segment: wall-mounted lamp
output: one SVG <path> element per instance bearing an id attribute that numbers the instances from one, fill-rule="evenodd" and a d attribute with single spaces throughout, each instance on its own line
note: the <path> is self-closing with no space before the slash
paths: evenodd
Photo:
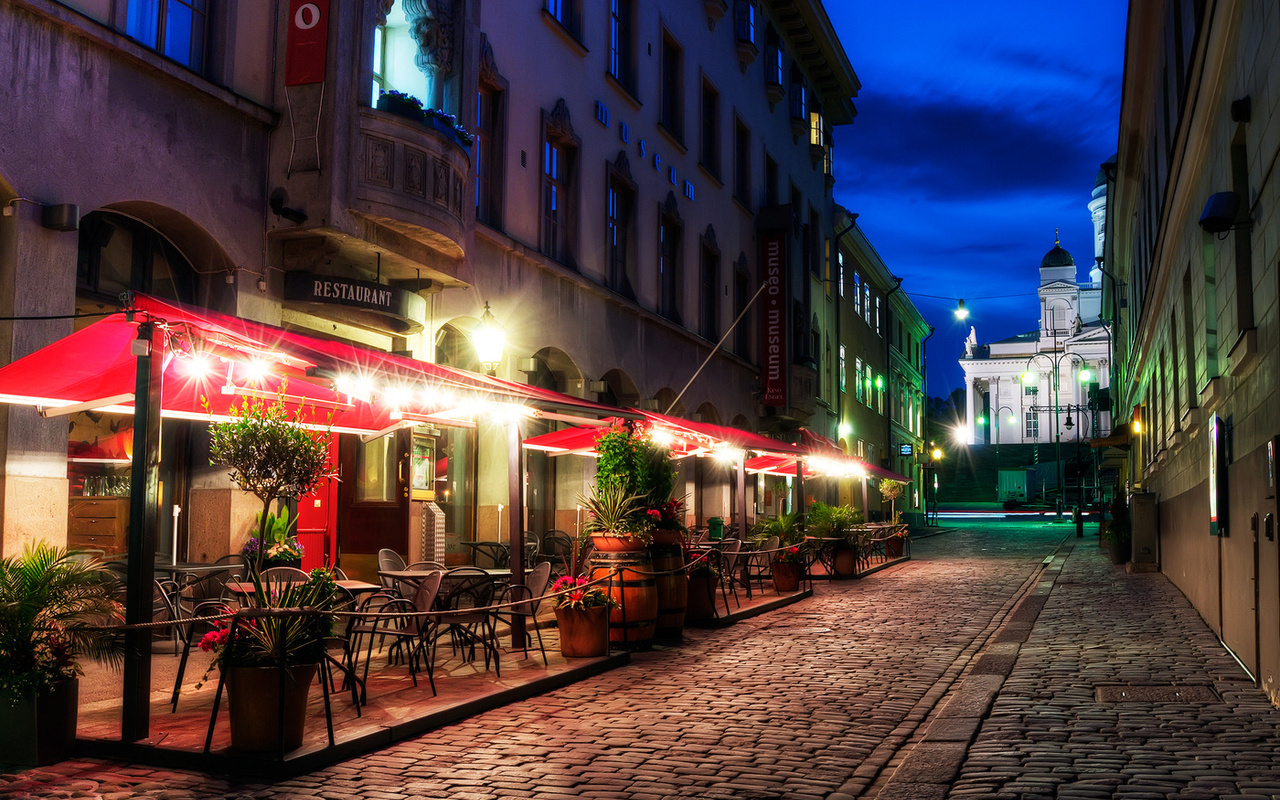
<path id="1" fill-rule="evenodd" d="M 41 226 L 59 232 L 71 232 L 79 230 L 80 215 L 78 205 L 65 203 L 48 205 L 22 197 L 17 197 L 9 200 L 3 207 L 3 216 L 10 217 L 15 216 L 17 203 L 25 202 L 40 206 L 42 210 L 41 217 Z"/>
<path id="2" fill-rule="evenodd" d="M 1252 227 L 1252 220 L 1237 221 L 1240 207 L 1240 198 L 1237 193 L 1229 191 L 1212 194 L 1208 199 L 1198 223 L 1204 232 L 1216 234 L 1224 234 L 1231 230 L 1248 229 Z"/>
<path id="3" fill-rule="evenodd" d="M 269 198 L 269 209 L 277 216 L 298 225 L 305 223 L 309 216 L 303 211 L 288 206 L 289 198 L 284 189 L 276 189 Z"/>
<path id="4" fill-rule="evenodd" d="M 483 369 L 491 374 L 496 371 L 501 362 L 505 343 L 505 331 L 498 324 L 486 301 L 479 324 L 472 333 L 473 343 L 479 360 Z"/>

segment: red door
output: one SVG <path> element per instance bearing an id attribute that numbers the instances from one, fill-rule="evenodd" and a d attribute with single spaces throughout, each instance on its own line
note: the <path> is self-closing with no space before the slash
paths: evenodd
<path id="1" fill-rule="evenodd" d="M 377 582 L 377 552 L 383 548 L 389 548 L 408 560 L 410 504 L 410 456 L 411 434 L 410 430 L 401 430 L 370 442 L 364 442 L 356 435 L 340 435 L 339 440 L 338 536 L 338 563 L 350 578 Z"/>
<path id="2" fill-rule="evenodd" d="M 298 501 L 296 529 L 297 537 L 304 550 L 302 566 L 307 571 L 320 567 L 335 565 L 337 556 L 338 500 L 338 481 L 326 478 L 320 482 L 314 492 Z M 336 469 L 339 462 L 338 434 L 331 434 L 329 442 L 329 463 Z"/>

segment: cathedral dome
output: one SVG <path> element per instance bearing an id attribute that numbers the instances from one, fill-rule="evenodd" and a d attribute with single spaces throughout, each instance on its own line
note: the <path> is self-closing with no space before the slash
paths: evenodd
<path id="1" fill-rule="evenodd" d="M 1055 246 L 1043 258 L 1041 264 L 1041 268 L 1075 266 L 1074 261 L 1070 253 L 1061 247 L 1059 243 L 1055 242 Z"/>

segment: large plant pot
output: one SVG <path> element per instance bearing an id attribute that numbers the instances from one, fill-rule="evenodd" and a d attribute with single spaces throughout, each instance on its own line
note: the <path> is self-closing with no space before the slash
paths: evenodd
<path id="1" fill-rule="evenodd" d="M 683 545 L 684 538 L 683 532 L 678 529 L 655 529 L 652 533 L 652 545 Z"/>
<path id="2" fill-rule="evenodd" d="M 275 667 L 230 667 L 226 682 L 228 693 L 232 749 L 254 752 L 274 752 L 280 750 L 280 710 L 283 703 L 284 734 L 283 749 L 289 751 L 299 748 L 303 739 L 308 692 L 317 672 L 316 663 L 285 667 L 283 693 L 281 693 L 279 670 Z"/>
<path id="3" fill-rule="evenodd" d="M 687 603 L 686 620 L 691 621 L 704 621 L 714 619 L 716 615 L 715 604 L 715 591 L 717 587 L 717 579 L 710 576 L 689 576 L 687 583 Z"/>
<path id="4" fill-rule="evenodd" d="M 646 649 L 651 646 L 655 632 L 658 609 L 658 597 L 652 561 L 644 547 L 638 550 L 596 550 L 591 557 L 590 581 L 595 581 L 613 575 L 608 591 L 618 606 L 610 612 L 610 642 L 625 649 Z"/>
<path id="5" fill-rule="evenodd" d="M 1119 542 L 1112 538 L 1107 545 L 1110 557 L 1112 563 L 1120 565 L 1125 564 L 1131 560 L 1132 546 L 1131 540 L 1127 539 Z"/>
<path id="6" fill-rule="evenodd" d="M 849 578 L 855 576 L 857 572 L 858 560 L 856 551 L 849 547 L 841 547 L 834 552 L 832 560 L 834 575 L 839 578 Z"/>
<path id="7" fill-rule="evenodd" d="M 618 536 L 606 534 L 593 534 L 590 538 L 595 552 L 607 552 L 611 553 L 624 552 L 645 552 L 648 542 L 643 539 L 627 536 Z"/>
<path id="8" fill-rule="evenodd" d="M 555 608 L 555 614 L 559 630 L 561 654 L 567 658 L 589 658 L 607 655 L 609 645 L 608 606 L 599 606 L 584 609 L 566 608 Z"/>
<path id="9" fill-rule="evenodd" d="M 774 561 L 771 565 L 772 578 L 776 592 L 780 594 L 798 591 L 803 565 L 797 563 Z"/>
<path id="10" fill-rule="evenodd" d="M 684 571 L 685 561 L 683 548 L 677 543 L 659 543 L 656 539 L 649 549 L 655 575 L 658 608 L 655 629 L 655 638 L 666 640 L 679 641 L 682 637 L 686 613 L 688 590 L 688 581 Z"/>
<path id="11" fill-rule="evenodd" d="M 903 537 L 899 536 L 895 536 L 885 540 L 884 544 L 885 548 L 885 553 L 887 558 L 899 558 L 903 556 L 904 552 Z"/>
<path id="12" fill-rule="evenodd" d="M 59 682 L 45 691 L 37 692 L 33 690 L 17 693 L 0 693 L 0 762 L 21 766 L 37 766 L 50 764 L 65 760 L 72 756 L 75 741 L 78 703 L 78 679 L 70 678 Z"/>

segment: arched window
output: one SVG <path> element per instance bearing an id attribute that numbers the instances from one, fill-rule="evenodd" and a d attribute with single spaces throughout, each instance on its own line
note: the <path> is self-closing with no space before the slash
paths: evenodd
<path id="1" fill-rule="evenodd" d="M 110 211 L 96 211 L 86 215 L 80 223 L 77 265 L 77 294 L 116 302 L 125 291 L 136 291 L 189 303 L 195 302 L 197 276 L 187 256 L 168 238 L 158 230 L 132 217 Z"/>

